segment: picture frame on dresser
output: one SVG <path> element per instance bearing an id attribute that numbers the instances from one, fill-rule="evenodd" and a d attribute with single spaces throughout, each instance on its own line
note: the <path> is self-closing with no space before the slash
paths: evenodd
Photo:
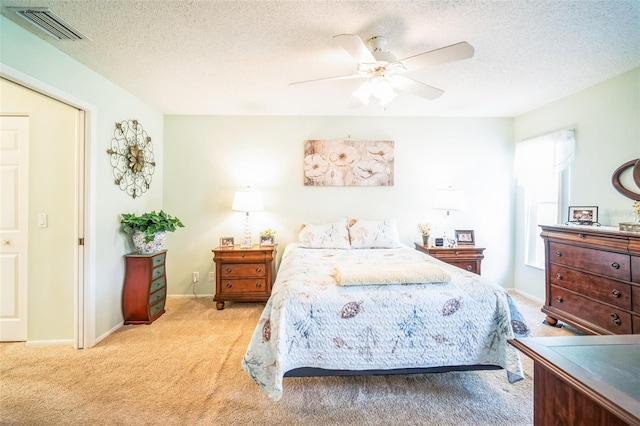
<path id="1" fill-rule="evenodd" d="M 455 239 L 457 244 L 460 245 L 475 245 L 475 241 L 474 232 L 473 230 L 455 230 Z"/>
<path id="2" fill-rule="evenodd" d="M 223 249 L 233 249 L 234 247 L 234 238 L 232 237 L 221 237 L 220 240 L 220 247 Z"/>
<path id="3" fill-rule="evenodd" d="M 598 206 L 569 206 L 568 211 L 568 221 L 570 224 L 591 225 L 598 222 Z"/>

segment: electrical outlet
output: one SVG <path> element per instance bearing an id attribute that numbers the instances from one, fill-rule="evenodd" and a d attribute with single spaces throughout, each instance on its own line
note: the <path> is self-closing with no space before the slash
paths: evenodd
<path id="1" fill-rule="evenodd" d="M 199 281 L 199 272 L 192 272 L 192 279 L 194 283 Z"/>
<path id="2" fill-rule="evenodd" d="M 208 277 L 209 281 L 211 282 L 215 281 L 215 273 L 213 272 L 209 272 Z"/>

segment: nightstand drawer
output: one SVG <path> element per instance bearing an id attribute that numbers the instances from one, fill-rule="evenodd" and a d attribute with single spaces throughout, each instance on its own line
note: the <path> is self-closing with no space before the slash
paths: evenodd
<path id="1" fill-rule="evenodd" d="M 246 264 L 226 264 L 222 266 L 221 271 L 221 279 L 230 278 L 255 277 L 264 277 L 266 274 L 266 268 L 264 263 L 250 263 Z"/>
<path id="2" fill-rule="evenodd" d="M 228 263 L 236 263 L 259 262 L 263 262 L 266 260 L 266 256 L 265 252 L 260 251 L 238 250 L 229 250 L 227 251 L 221 251 L 218 255 L 221 262 Z"/>
<path id="3" fill-rule="evenodd" d="M 223 294 L 238 293 L 245 293 L 249 292 L 254 293 L 262 293 L 267 291 L 266 279 L 262 278 L 251 278 L 247 279 L 237 279 L 227 280 L 223 279 L 221 284 L 222 284 L 221 290 Z"/>
<path id="4" fill-rule="evenodd" d="M 446 259 L 446 262 L 447 263 L 473 273 L 478 273 L 477 269 L 476 262 L 455 261 Z M 440 259 L 444 261 L 445 261 L 444 259 Z"/>

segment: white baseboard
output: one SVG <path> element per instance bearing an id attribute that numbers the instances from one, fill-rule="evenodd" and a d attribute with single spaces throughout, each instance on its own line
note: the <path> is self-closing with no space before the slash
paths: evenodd
<path id="1" fill-rule="evenodd" d="M 64 345 L 73 346 L 75 340 L 71 339 L 64 339 L 62 340 L 45 340 L 27 341 L 26 340 L 25 345 L 30 346 L 37 346 L 58 345 Z"/>
<path id="2" fill-rule="evenodd" d="M 172 298 L 212 298 L 216 295 L 212 294 L 196 294 L 198 295 L 190 294 L 175 294 L 171 295 L 167 295 L 167 299 Z"/>
<path id="3" fill-rule="evenodd" d="M 517 289 L 512 288 L 507 291 L 512 292 L 516 293 L 521 296 L 536 302 L 540 304 L 544 304 L 544 300 L 538 298 L 527 293 Z"/>
<path id="4" fill-rule="evenodd" d="M 98 344 L 101 341 L 120 328 L 124 325 L 124 321 L 117 324 L 109 330 L 97 338 L 96 338 L 94 346 Z"/>

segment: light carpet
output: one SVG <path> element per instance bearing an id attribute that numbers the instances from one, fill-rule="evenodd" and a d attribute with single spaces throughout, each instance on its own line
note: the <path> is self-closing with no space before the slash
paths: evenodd
<path id="1" fill-rule="evenodd" d="M 242 370 L 241 360 L 264 305 L 257 303 L 228 303 L 224 310 L 218 311 L 210 298 L 168 298 L 166 313 L 151 325 L 124 326 L 91 349 L 79 350 L 61 346 L 28 346 L 23 343 L 0 343 L 0 425 L 78 425 L 83 424 L 122 425 L 283 425 L 530 425 L 533 421 L 532 381 L 532 362 L 522 354 L 526 378 L 514 384 L 508 383 L 505 371 L 457 372 L 423 375 L 305 378 L 285 378 L 283 399 L 278 402 L 272 402 Z M 576 330 L 546 326 L 538 303 L 514 294 L 514 298 L 535 336 L 572 335 Z"/>

